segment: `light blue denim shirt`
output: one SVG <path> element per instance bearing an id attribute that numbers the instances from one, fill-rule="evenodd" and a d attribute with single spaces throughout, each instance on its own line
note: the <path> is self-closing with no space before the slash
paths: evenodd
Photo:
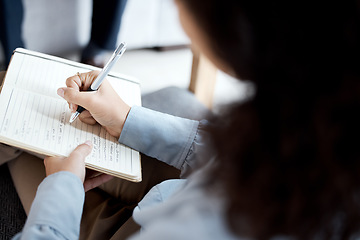
<path id="1" fill-rule="evenodd" d="M 132 239 L 220 239 L 236 239 L 229 230 L 224 219 L 224 201 L 214 195 L 210 195 L 204 190 L 203 175 L 202 170 L 190 175 L 188 180 L 180 179 L 166 181 L 152 188 L 135 209 L 133 215 L 134 219 L 141 227 L 141 231 L 133 236 Z M 180 118 L 138 107 L 132 107 L 125 124 L 119 141 L 124 144 L 176 167 L 182 171 L 182 176 L 187 171 L 194 167 L 200 156 L 204 157 L 207 153 L 205 145 L 207 138 L 201 122 Z M 77 239 L 79 234 L 81 216 L 84 199 L 84 191 L 81 181 L 74 175 L 68 172 L 60 172 L 49 176 L 40 184 L 23 231 L 15 236 L 14 239 Z"/>

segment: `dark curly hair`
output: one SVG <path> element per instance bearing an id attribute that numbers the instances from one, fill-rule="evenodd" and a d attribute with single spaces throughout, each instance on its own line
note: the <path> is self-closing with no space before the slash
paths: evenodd
<path id="1" fill-rule="evenodd" d="M 215 127 L 210 129 L 218 152 L 218 161 L 211 171 L 209 184 L 221 184 L 228 201 L 227 218 L 233 232 L 238 235 L 266 239 L 279 235 L 291 236 L 297 239 L 349 239 L 360 232 L 360 144 L 358 140 L 360 136 L 360 24 L 359 1 L 352 0 L 336 1 L 305 1 L 208 0 L 180 0 L 193 16 L 209 40 L 216 55 L 231 68 L 238 78 L 252 82 L 256 90 L 254 96 L 245 102 L 232 104 L 216 121 Z"/>

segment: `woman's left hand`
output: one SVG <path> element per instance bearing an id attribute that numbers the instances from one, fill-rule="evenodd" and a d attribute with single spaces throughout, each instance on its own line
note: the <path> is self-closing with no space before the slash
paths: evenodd
<path id="1" fill-rule="evenodd" d="M 96 177 L 93 171 L 86 174 L 85 167 L 85 160 L 86 156 L 90 154 L 92 149 L 92 144 L 89 140 L 83 144 L 79 145 L 68 157 L 48 157 L 44 159 L 44 162 L 46 170 L 46 177 L 54 173 L 62 171 L 67 171 L 72 173 L 79 177 L 84 184 L 84 188 L 86 192 L 87 191 L 98 186 L 103 183 L 109 181 L 113 177 L 105 174 L 96 174 Z"/>

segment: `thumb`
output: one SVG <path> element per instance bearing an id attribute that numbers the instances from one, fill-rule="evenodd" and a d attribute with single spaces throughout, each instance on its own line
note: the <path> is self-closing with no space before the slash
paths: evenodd
<path id="1" fill-rule="evenodd" d="M 86 141 L 86 142 L 77 146 L 74 150 L 69 156 L 69 159 L 81 159 L 85 160 L 86 156 L 87 156 L 91 153 L 92 149 L 93 146 L 91 141 Z"/>
<path id="2" fill-rule="evenodd" d="M 72 88 L 68 88 L 64 87 L 65 88 L 60 88 L 57 90 L 57 94 L 61 97 L 63 98 L 70 103 L 73 103 L 82 106 L 87 109 L 89 105 L 90 107 L 90 103 L 94 96 L 93 95 L 97 92 L 93 92 L 85 91 L 81 92 Z"/>
<path id="3" fill-rule="evenodd" d="M 85 143 L 78 146 L 75 149 L 63 163 L 64 170 L 71 172 L 78 176 L 81 180 L 83 183 L 85 179 L 85 160 L 86 156 L 90 154 L 92 149 L 92 144 L 90 141 L 86 141 Z"/>

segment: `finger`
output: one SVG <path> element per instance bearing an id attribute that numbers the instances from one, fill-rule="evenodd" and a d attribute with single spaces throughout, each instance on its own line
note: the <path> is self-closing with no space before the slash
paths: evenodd
<path id="1" fill-rule="evenodd" d="M 104 183 L 109 181 L 109 180 L 113 179 L 113 176 L 105 174 L 102 174 L 95 177 L 88 179 L 85 180 L 84 185 L 85 192 L 99 186 Z"/>
<path id="2" fill-rule="evenodd" d="M 101 71 L 97 71 L 95 70 L 87 73 L 85 73 L 81 75 L 81 79 L 83 84 L 83 90 L 85 90 L 89 89 L 91 85 L 95 80 L 98 76 L 100 72 Z"/>
<path id="3" fill-rule="evenodd" d="M 80 117 L 80 121 L 86 124 L 90 125 L 94 125 L 98 122 L 92 117 L 84 118 Z"/>
<path id="4" fill-rule="evenodd" d="M 86 110 L 84 111 L 79 115 L 79 119 L 83 122 L 87 124 L 93 125 L 97 123 L 97 122 L 92 116 L 89 111 Z"/>
<path id="5" fill-rule="evenodd" d="M 88 168 L 86 168 L 86 174 L 85 178 L 87 179 L 95 177 L 101 174 L 103 174 L 99 172 Z"/>
<path id="6" fill-rule="evenodd" d="M 83 91 L 88 89 L 91 85 L 94 80 L 95 80 L 99 73 L 99 71 L 89 71 L 91 72 L 83 73 L 77 73 L 77 74 L 66 79 L 66 86 L 70 88 L 72 88 L 76 90 L 80 90 Z"/>
<path id="7" fill-rule="evenodd" d="M 85 143 L 78 146 L 75 149 L 69 156 L 68 159 L 80 159 L 84 161 L 85 161 L 86 156 L 87 156 L 91 153 L 93 144 L 92 146 L 92 144 L 91 141 L 86 141 Z"/>
<path id="8" fill-rule="evenodd" d="M 66 79 L 66 85 L 67 87 L 72 88 L 79 91 L 81 88 L 82 84 L 81 80 L 78 75 L 73 75 L 75 76 L 72 76 Z"/>
<path id="9" fill-rule="evenodd" d="M 44 165 L 46 168 L 47 163 L 48 165 L 49 159 L 51 157 L 45 157 L 44 160 Z"/>
<path id="10" fill-rule="evenodd" d="M 82 106 L 85 108 L 88 108 L 88 106 L 92 106 L 94 101 L 96 101 L 95 98 L 97 92 L 96 91 L 92 92 L 86 92 L 88 91 L 82 92 L 80 92 L 74 89 L 70 88 L 60 88 L 57 90 L 57 94 L 61 97 L 62 97 L 67 101 L 74 104 Z"/>
<path id="11" fill-rule="evenodd" d="M 76 104 L 70 103 L 70 106 L 69 106 L 72 113 L 76 112 L 76 111 L 78 107 L 78 105 Z"/>
<path id="12" fill-rule="evenodd" d="M 70 108 L 71 112 L 75 112 L 78 106 L 76 105 L 78 104 L 74 104 L 70 102 L 68 102 L 69 110 Z M 59 88 L 57 91 L 57 93 L 60 97 L 64 98 L 64 88 Z"/>
<path id="13" fill-rule="evenodd" d="M 75 104 L 68 102 L 68 106 L 71 112 L 74 113 L 77 109 L 78 105 L 76 104 Z"/>

